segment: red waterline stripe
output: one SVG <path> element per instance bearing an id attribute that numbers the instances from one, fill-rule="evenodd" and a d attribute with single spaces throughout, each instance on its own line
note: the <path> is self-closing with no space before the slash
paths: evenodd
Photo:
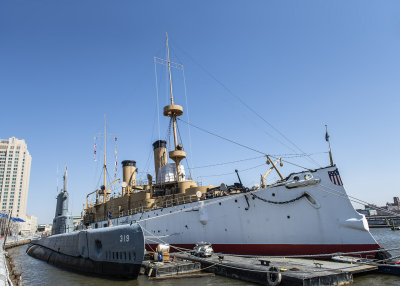
<path id="1" fill-rule="evenodd" d="M 220 252 L 229 254 L 252 255 L 268 255 L 273 256 L 296 255 L 307 255 L 326 254 L 342 252 L 355 252 L 376 250 L 381 247 L 377 244 L 331 244 L 327 245 L 319 244 L 295 244 L 297 245 L 287 244 L 212 244 L 213 252 Z M 171 244 L 175 246 L 188 249 L 193 249 L 194 244 Z M 158 244 L 146 244 L 147 250 L 155 250 Z M 368 253 L 367 256 L 374 256 L 374 253 Z M 174 251 L 173 247 L 171 250 Z"/>

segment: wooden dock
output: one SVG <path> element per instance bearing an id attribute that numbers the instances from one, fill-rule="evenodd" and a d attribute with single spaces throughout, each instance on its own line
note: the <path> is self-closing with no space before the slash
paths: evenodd
<path id="1" fill-rule="evenodd" d="M 5 249 L 7 249 L 23 245 L 29 244 L 31 241 L 31 239 L 26 239 L 17 241 L 6 242 L 5 247 Z"/>
<path id="2" fill-rule="evenodd" d="M 330 261 L 325 261 L 308 259 L 267 257 L 251 258 L 232 256 L 224 256 L 223 258 L 216 255 L 206 258 L 199 257 L 185 253 L 175 253 L 171 255 L 177 258 L 201 263 L 202 269 L 220 275 L 228 277 L 265 285 L 288 285 L 292 286 L 299 285 L 305 285 L 310 286 L 319 285 L 345 285 L 353 282 L 353 275 L 377 270 L 376 266 L 360 264 L 349 264 Z M 271 277 L 268 277 L 271 267 L 278 269 L 281 275 L 281 281 L 278 283 L 271 283 Z"/>

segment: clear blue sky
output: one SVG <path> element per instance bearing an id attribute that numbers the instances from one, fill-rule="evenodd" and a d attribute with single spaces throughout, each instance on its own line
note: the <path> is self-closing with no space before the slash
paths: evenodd
<path id="1" fill-rule="evenodd" d="M 349 194 L 367 201 L 382 204 L 400 195 L 397 181 L 400 138 L 398 130 L 400 99 L 400 2 L 396 1 L 103 1 L 9 1 L 0 2 L 0 138 L 14 137 L 25 139 L 33 159 L 28 204 L 28 213 L 38 216 L 40 223 L 49 223 L 54 215 L 58 165 L 60 182 L 64 165 L 68 164 L 70 203 L 74 214 L 79 214 L 87 193 L 97 188 L 102 164 L 93 162 L 93 137 L 103 129 L 103 114 L 107 115 L 109 132 L 118 136 L 118 163 L 124 159 L 136 160 L 139 171 L 153 171 L 151 143 L 158 138 L 155 73 L 152 56 L 165 57 L 165 31 L 170 34 L 172 59 L 185 65 L 188 106 L 185 97 L 182 71 L 173 71 L 176 101 L 188 111 L 191 123 L 270 154 L 293 153 L 293 147 L 273 129 L 237 100 L 237 96 L 303 150 L 308 153 L 328 151 L 324 137 L 324 124 L 329 125 L 334 158 Z M 193 128 L 181 124 L 180 128 L 191 166 L 199 166 L 254 157 L 258 154 L 213 137 Z M 193 169 L 193 176 L 206 184 L 232 183 L 236 181 L 235 174 L 210 177 L 205 176 L 231 172 L 236 168 L 241 170 L 262 164 L 263 158 L 211 168 Z M 157 66 L 160 108 L 168 102 L 164 66 Z M 259 177 L 266 167 L 241 172 L 242 180 L 250 186 L 259 182 Z M 318 154 L 313 157 L 321 166 L 329 162 L 327 154 Z M 113 139 L 109 137 L 109 168 L 112 177 Z M 314 168 L 316 164 L 304 159 L 289 159 L 296 163 Z M 161 117 L 161 137 L 165 138 L 168 122 Z M 281 169 L 285 176 L 295 169 L 286 163 Z M 98 142 L 100 153 L 103 144 Z"/>

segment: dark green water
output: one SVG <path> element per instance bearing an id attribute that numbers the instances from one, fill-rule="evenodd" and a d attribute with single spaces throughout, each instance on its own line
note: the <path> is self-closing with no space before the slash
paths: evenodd
<path id="1" fill-rule="evenodd" d="M 202 285 L 227 285 L 231 286 L 238 285 L 254 285 L 250 283 L 218 276 L 212 277 L 155 281 L 148 281 L 145 276 L 139 276 L 139 279 L 134 281 L 120 281 L 101 278 L 82 275 L 57 268 L 42 261 L 33 258 L 25 254 L 26 246 L 14 248 L 9 250 L 10 255 L 14 258 L 17 267 L 22 273 L 22 278 L 24 285 L 30 286 L 49 285 L 55 285 L 59 286 L 66 285 L 87 285 L 96 286 L 115 285 L 122 286 L 129 285 L 152 286 L 156 285 L 163 286 L 178 286 L 189 285 L 193 286 Z M 400 276 L 385 275 L 377 274 L 369 274 L 362 276 L 356 277 L 352 285 L 363 286 L 388 285 L 400 285 Z M 371 232 L 380 244 L 387 249 L 400 247 L 400 231 L 393 232 L 389 229 L 372 229 Z M 391 255 L 400 255 L 400 251 L 394 251 Z"/>

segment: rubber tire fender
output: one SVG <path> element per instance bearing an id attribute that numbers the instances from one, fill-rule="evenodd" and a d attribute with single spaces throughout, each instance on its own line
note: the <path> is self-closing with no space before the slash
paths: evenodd
<path id="1" fill-rule="evenodd" d="M 275 286 L 280 284 L 282 279 L 282 276 L 278 268 L 274 266 L 272 266 L 268 269 L 267 276 L 267 285 L 271 286 Z"/>

